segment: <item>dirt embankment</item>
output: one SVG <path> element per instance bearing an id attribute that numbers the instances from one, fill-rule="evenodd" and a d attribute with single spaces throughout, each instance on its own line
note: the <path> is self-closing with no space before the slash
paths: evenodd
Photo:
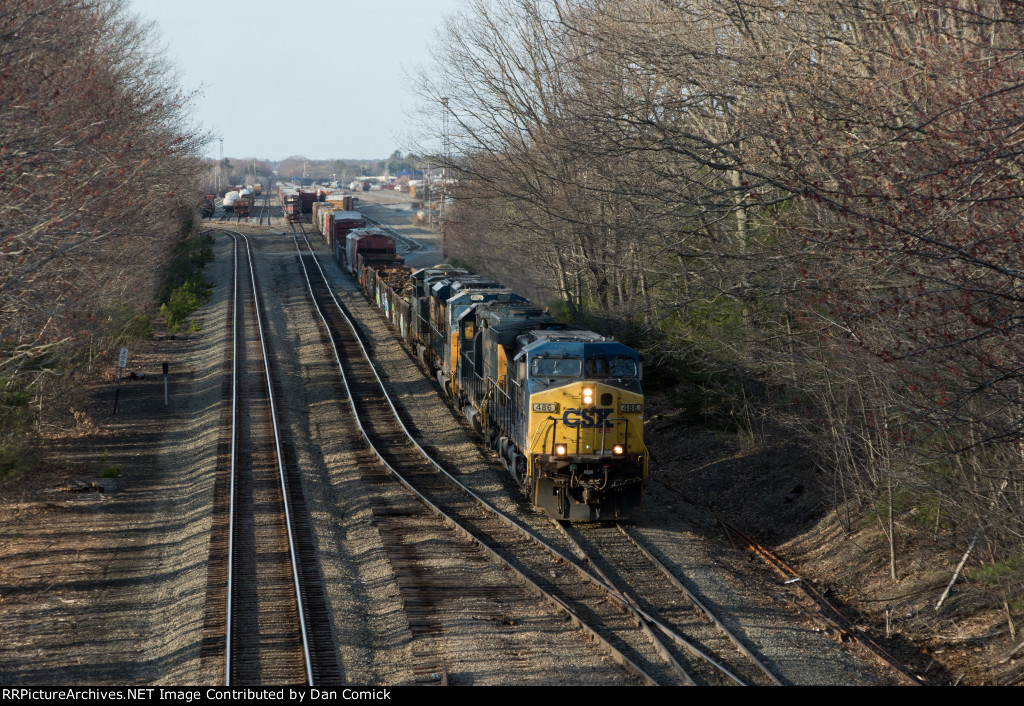
<path id="1" fill-rule="evenodd" d="M 869 512 L 840 516 L 829 483 L 798 448 L 784 440 L 762 440 L 756 444 L 731 433 L 689 426 L 678 421 L 683 416 L 658 394 L 648 396 L 651 411 L 646 437 L 657 459 L 655 476 L 688 492 L 713 513 L 731 521 L 782 557 L 858 626 L 930 684 L 1003 685 L 1024 683 L 1024 638 L 1019 625 L 1024 621 L 1024 593 L 1001 590 L 990 582 L 971 579 L 967 568 L 977 565 L 978 554 L 961 573 L 941 608 L 936 607 L 972 539 L 941 530 L 923 529 L 910 508 L 898 518 L 896 530 L 896 580 L 890 577 L 889 540 L 877 521 L 869 521 Z"/>

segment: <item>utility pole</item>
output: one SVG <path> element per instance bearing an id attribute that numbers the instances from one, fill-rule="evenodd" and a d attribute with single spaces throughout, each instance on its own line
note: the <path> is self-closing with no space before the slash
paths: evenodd
<path id="1" fill-rule="evenodd" d="M 218 196 L 220 195 L 221 181 L 221 175 L 222 165 L 224 157 L 223 150 L 223 138 L 219 138 L 219 159 L 217 167 L 216 186 Z"/>
<path id="2" fill-rule="evenodd" d="M 442 255 L 446 255 L 445 230 L 445 211 L 448 192 L 448 182 L 447 178 L 450 161 L 449 118 L 448 98 L 442 96 L 441 101 L 443 111 L 442 118 L 443 148 L 443 161 L 441 179 L 441 198 L 439 212 L 439 226 L 441 230 L 442 238 Z"/>

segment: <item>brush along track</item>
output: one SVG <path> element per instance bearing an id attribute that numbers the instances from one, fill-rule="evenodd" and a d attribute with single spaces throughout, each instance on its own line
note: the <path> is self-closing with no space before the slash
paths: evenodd
<path id="1" fill-rule="evenodd" d="M 301 498 L 301 486 L 290 445 L 280 434 L 275 401 L 282 394 L 272 375 L 248 241 L 243 235 L 245 254 L 239 254 L 239 238 L 228 232 L 235 244 L 234 301 L 230 324 L 233 334 L 230 382 L 221 389 L 231 404 L 220 446 L 204 630 L 201 658 L 204 677 L 216 683 L 247 685 L 291 683 L 338 683 L 338 670 L 333 643 L 327 626 L 325 603 L 306 510 Z"/>
<path id="2" fill-rule="evenodd" d="M 594 630 L 624 663 L 652 675 L 654 681 L 665 684 L 689 684 L 689 678 L 675 665 L 665 649 L 624 601 L 600 582 L 576 571 L 571 562 L 469 492 L 429 458 L 407 432 L 398 412 L 387 396 L 352 327 L 330 289 L 315 257 L 299 251 L 310 285 L 311 295 L 325 318 L 325 324 L 336 343 L 341 367 L 350 391 L 350 402 L 360 422 L 363 435 L 401 480 L 423 497 L 425 502 L 452 517 L 478 541 L 540 590 L 552 595 L 554 601 L 589 623 L 598 626 Z"/>

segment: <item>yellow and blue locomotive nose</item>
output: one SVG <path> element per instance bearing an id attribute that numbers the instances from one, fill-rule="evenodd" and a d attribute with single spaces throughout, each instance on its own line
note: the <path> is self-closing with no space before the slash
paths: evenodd
<path id="1" fill-rule="evenodd" d="M 645 453 L 642 437 L 643 412 L 643 398 L 641 393 L 594 381 L 585 381 L 539 391 L 531 396 L 529 434 L 531 441 L 530 453 L 564 457 L 571 456 L 608 457 L 637 456 Z"/>
<path id="2" fill-rule="evenodd" d="M 537 503 L 554 516 L 572 520 L 591 520 L 629 514 L 640 505 L 643 480 L 647 474 L 647 459 L 642 434 L 643 393 L 596 381 L 584 381 L 541 390 L 531 396 L 530 415 L 530 463 L 536 489 Z"/>

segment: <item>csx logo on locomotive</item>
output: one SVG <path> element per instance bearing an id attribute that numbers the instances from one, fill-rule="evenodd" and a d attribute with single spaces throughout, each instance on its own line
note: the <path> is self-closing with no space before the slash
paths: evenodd
<path id="1" fill-rule="evenodd" d="M 563 424 L 570 428 L 594 428 L 611 429 L 614 425 L 608 419 L 611 414 L 614 410 L 611 408 L 590 408 L 586 409 L 566 409 L 562 417 Z"/>

